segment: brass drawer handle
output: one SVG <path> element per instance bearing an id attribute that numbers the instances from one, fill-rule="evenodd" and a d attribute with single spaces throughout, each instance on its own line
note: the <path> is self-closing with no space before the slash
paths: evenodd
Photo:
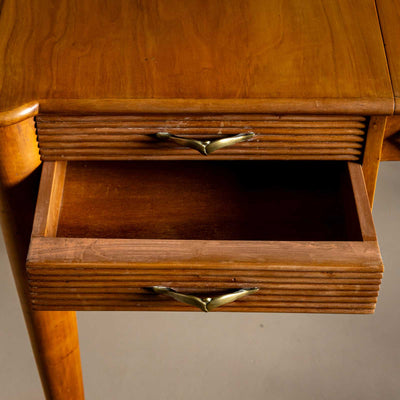
<path id="1" fill-rule="evenodd" d="M 195 149 L 204 155 L 208 155 L 215 151 L 224 147 L 230 146 L 234 144 L 249 140 L 256 135 L 252 132 L 246 133 L 242 133 L 234 136 L 218 139 L 211 141 L 204 141 L 180 137 L 166 132 L 156 132 L 156 137 L 161 140 L 167 141 L 171 141 L 177 144 Z"/>
<path id="2" fill-rule="evenodd" d="M 256 292 L 260 289 L 257 288 L 241 289 L 234 292 L 215 297 L 216 298 L 208 298 L 202 299 L 196 296 L 180 293 L 170 288 L 162 286 L 153 286 L 152 289 L 155 293 L 166 295 L 180 302 L 200 308 L 202 311 L 206 312 L 211 311 L 216 308 L 229 303 Z"/>

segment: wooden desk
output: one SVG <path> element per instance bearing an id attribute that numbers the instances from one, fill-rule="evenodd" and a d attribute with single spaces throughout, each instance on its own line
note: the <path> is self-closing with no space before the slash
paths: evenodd
<path id="1" fill-rule="evenodd" d="M 99 298 L 95 283 L 107 293 L 102 275 L 115 271 L 114 281 L 150 270 L 165 284 L 169 264 L 175 268 L 168 276 L 171 283 L 188 282 L 196 289 L 202 281 L 207 289 L 237 288 L 251 283 L 258 270 L 259 299 L 227 306 L 226 310 L 337 312 L 373 313 L 382 269 L 370 212 L 384 137 L 383 159 L 399 159 L 397 133 L 399 129 L 398 84 L 400 74 L 396 48 L 399 2 L 377 0 L 379 17 L 374 0 L 320 1 L 174 1 L 71 1 L 57 5 L 44 0 L 2 1 L 0 19 L 0 174 L 2 202 L 2 224 L 15 278 L 47 399 L 84 399 L 75 309 L 121 309 L 129 301 L 128 309 L 149 309 L 145 294 L 139 290 L 134 297 Z M 186 166 L 201 160 L 209 178 L 205 180 L 215 201 L 202 197 L 204 204 L 213 204 L 214 211 L 198 212 L 202 228 L 195 231 L 190 207 L 161 223 L 166 214 L 159 214 L 158 232 L 150 227 L 151 206 L 134 215 L 134 207 L 126 209 L 142 222 L 142 247 L 119 228 L 129 225 L 121 213 L 85 226 L 87 214 L 73 212 L 89 205 L 84 199 L 103 199 L 101 180 L 109 188 L 95 215 L 100 215 L 106 203 L 124 208 L 124 200 L 141 201 L 134 196 L 134 187 L 141 187 L 147 205 L 156 192 L 145 186 L 145 177 L 166 187 L 160 203 L 172 196 L 168 179 L 178 175 L 192 196 L 192 209 L 203 192 L 196 183 L 201 176 Z M 303 211 L 283 220 L 295 232 L 291 235 L 269 216 L 260 212 L 260 199 L 274 198 L 286 205 L 283 192 L 290 189 L 294 199 L 302 199 L 311 218 L 308 240 L 295 224 L 297 216 L 307 219 Z M 231 135 L 255 133 L 255 138 L 204 156 L 185 146 L 155 141 L 155 134 L 167 131 L 184 138 L 214 140 Z M 325 195 L 336 187 L 332 199 L 343 199 L 335 203 L 343 222 L 330 231 L 328 222 L 321 228 L 310 212 L 309 199 Z M 289 179 L 288 167 L 300 165 L 296 180 L 287 185 L 278 179 L 272 192 L 263 182 L 269 177 L 258 172 L 281 160 L 286 167 L 274 169 Z M 246 221 L 230 217 L 239 212 L 243 199 L 254 207 L 251 223 L 257 227 L 257 211 L 266 224 L 255 229 L 240 229 Z M 342 169 L 344 186 L 311 184 L 314 170 L 323 170 L 336 177 L 336 168 Z M 88 289 L 73 298 L 68 276 L 78 269 L 82 270 L 77 279 L 81 286 L 85 280 Z M 158 298 L 151 309 L 182 309 L 180 305 Z M 238 190 L 238 178 L 247 160 L 247 174 L 256 177 Z M 307 286 L 326 298 L 312 306 Z M 56 271 L 57 280 L 43 292 L 37 288 Z M 33 230 L 32 226 L 42 160 L 42 181 Z M 204 218 L 224 215 L 211 231 Z M 222 187 L 238 203 L 226 203 L 217 187 Z M 162 163 L 165 177 L 160 181 L 154 162 Z M 137 289 L 141 280 L 135 277 L 125 287 Z M 316 203 L 314 209 L 325 218 L 330 214 Z M 100 238 L 110 235 L 112 222 L 117 223 L 109 242 Z M 257 242 L 273 232 L 271 243 Z M 187 241 L 164 242 L 176 239 L 177 231 Z M 289 303 L 285 289 L 298 299 Z M 32 232 L 32 239 L 27 270 L 25 265 Z M 67 237 L 63 243 L 57 235 L 57 230 Z M 171 234 L 172 222 L 180 229 Z M 329 238 L 322 245 L 320 233 Z M 337 279 L 347 280 L 340 289 Z M 173 168 L 169 160 L 181 160 Z M 267 223 L 278 228 L 266 231 Z M 123 285 L 115 286 L 123 294 Z M 228 222 L 227 231 L 221 229 Z"/>

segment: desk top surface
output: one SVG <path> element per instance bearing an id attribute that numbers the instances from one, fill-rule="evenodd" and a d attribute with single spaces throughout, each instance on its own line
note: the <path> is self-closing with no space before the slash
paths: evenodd
<path id="1" fill-rule="evenodd" d="M 278 112 L 282 109 L 290 112 L 393 114 L 394 101 L 390 78 L 374 0 L 342 0 L 338 1 L 304 0 L 209 0 L 166 0 L 162 1 L 86 0 L 53 1 L 43 0 L 3 0 L 0 17 L 0 112 L 5 112 L 29 102 L 39 102 L 44 111 L 153 111 L 194 111 L 198 110 Z"/>

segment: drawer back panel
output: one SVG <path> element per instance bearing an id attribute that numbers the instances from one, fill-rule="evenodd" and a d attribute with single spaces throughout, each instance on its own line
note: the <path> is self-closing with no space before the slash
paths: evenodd
<path id="1" fill-rule="evenodd" d="M 362 155 L 367 124 L 366 118 L 359 116 L 327 116 L 299 115 L 217 114 L 168 114 L 116 115 L 68 115 L 40 114 L 36 120 L 41 159 L 45 161 L 70 160 L 128 160 L 143 159 L 158 160 L 173 159 L 177 160 L 192 159 L 217 159 L 320 160 L 339 160 L 358 161 Z M 250 140 L 220 149 L 207 158 L 192 149 L 168 142 L 159 141 L 155 136 L 157 132 L 167 132 L 181 137 L 205 140 L 212 140 L 239 134 L 252 132 L 256 135 Z"/>

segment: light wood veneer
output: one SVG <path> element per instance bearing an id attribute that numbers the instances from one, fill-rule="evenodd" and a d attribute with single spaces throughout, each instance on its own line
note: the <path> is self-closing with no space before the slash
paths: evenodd
<path id="1" fill-rule="evenodd" d="M 33 101 L 39 102 L 42 111 L 88 110 L 92 112 L 110 110 L 137 112 L 159 111 L 179 112 L 180 107 L 212 112 L 252 112 L 383 114 L 392 114 L 394 105 L 392 89 L 374 0 L 343 0 L 339 1 L 295 0 L 228 0 L 218 1 L 188 0 L 183 8 L 181 1 L 139 1 L 122 0 L 105 3 L 97 0 L 75 0 L 55 5 L 46 0 L 4 0 L 2 4 L 0 23 L 2 31 L 0 38 L 0 111 L 7 111 Z"/>
<path id="2" fill-rule="evenodd" d="M 2 204 L 2 224 L 47 400 L 84 400 L 75 313 L 61 310 L 90 309 L 182 310 L 189 309 L 145 291 L 146 284 L 171 284 L 184 291 L 205 295 L 244 285 L 260 285 L 260 292 L 222 309 L 233 311 L 321 312 L 372 313 L 374 309 L 383 268 L 373 226 L 371 212 L 379 163 L 382 159 L 399 159 L 397 140 L 398 120 L 390 115 L 399 112 L 399 2 L 387 0 L 343 0 L 339 1 L 299 0 L 232 0 L 214 1 L 194 0 L 182 1 L 76 0 L 54 4 L 46 0 L 0 0 L 0 176 Z M 180 229 L 180 238 L 168 231 L 168 222 L 183 226 L 170 204 L 165 207 L 172 213 L 154 230 L 148 204 L 139 216 L 140 195 L 131 185 L 144 185 L 132 167 L 122 171 L 119 179 L 104 165 L 105 178 L 112 177 L 108 193 L 95 186 L 101 179 L 94 163 L 84 174 L 82 165 L 72 160 L 110 163 L 114 160 L 159 160 L 186 162 L 197 160 L 235 160 L 232 165 L 250 159 L 340 160 L 349 169 L 336 176 L 330 192 L 320 178 L 308 195 L 326 187 L 314 218 L 305 207 L 303 217 L 292 221 L 295 236 L 284 232 L 295 212 L 277 213 L 284 223 L 281 229 L 261 207 L 271 194 L 290 210 L 283 192 L 268 190 L 268 174 L 247 186 L 241 196 L 236 193 L 235 167 L 221 182 L 211 173 L 206 182 L 218 184 L 239 201 L 246 195 L 254 202 L 252 225 L 236 224 L 238 202 L 227 203 L 231 214 L 222 212 L 213 232 L 203 219 L 199 225 L 208 238 L 194 238 L 196 223 Z M 212 138 L 252 128 L 258 139 L 216 153 L 212 158 L 204 158 L 193 151 L 153 142 L 153 130 L 166 127 L 183 136 Z M 189 220 L 199 195 L 206 215 L 210 220 L 224 202 L 216 190 L 205 197 L 184 169 L 182 177 L 192 197 L 182 214 Z M 25 264 L 37 184 L 35 169 L 40 162 L 31 118 L 36 116 L 41 158 L 44 162 L 27 270 Z M 130 237 L 132 219 L 112 218 L 112 197 L 116 191 L 121 211 L 125 206 L 122 195 L 129 201 L 128 211 L 142 227 L 142 239 Z M 109 208 L 94 207 L 97 222 L 87 217 L 92 205 L 70 193 L 87 184 Z M 163 200 L 174 197 L 161 190 L 143 188 L 143 198 Z M 330 232 L 325 219 L 317 220 L 332 205 L 338 221 Z M 297 177 L 302 184 L 311 183 L 311 171 Z M 146 177 L 156 179 L 155 171 L 149 168 Z M 308 196 L 298 191 L 300 205 Z M 209 171 L 214 162 L 205 163 L 203 168 Z M 254 214 L 262 215 L 259 226 Z M 184 125 L 180 117 L 190 117 Z M 87 199 L 97 200 L 86 191 Z M 227 217 L 228 230 L 222 229 Z M 316 235 L 319 222 L 322 234 Z"/>

